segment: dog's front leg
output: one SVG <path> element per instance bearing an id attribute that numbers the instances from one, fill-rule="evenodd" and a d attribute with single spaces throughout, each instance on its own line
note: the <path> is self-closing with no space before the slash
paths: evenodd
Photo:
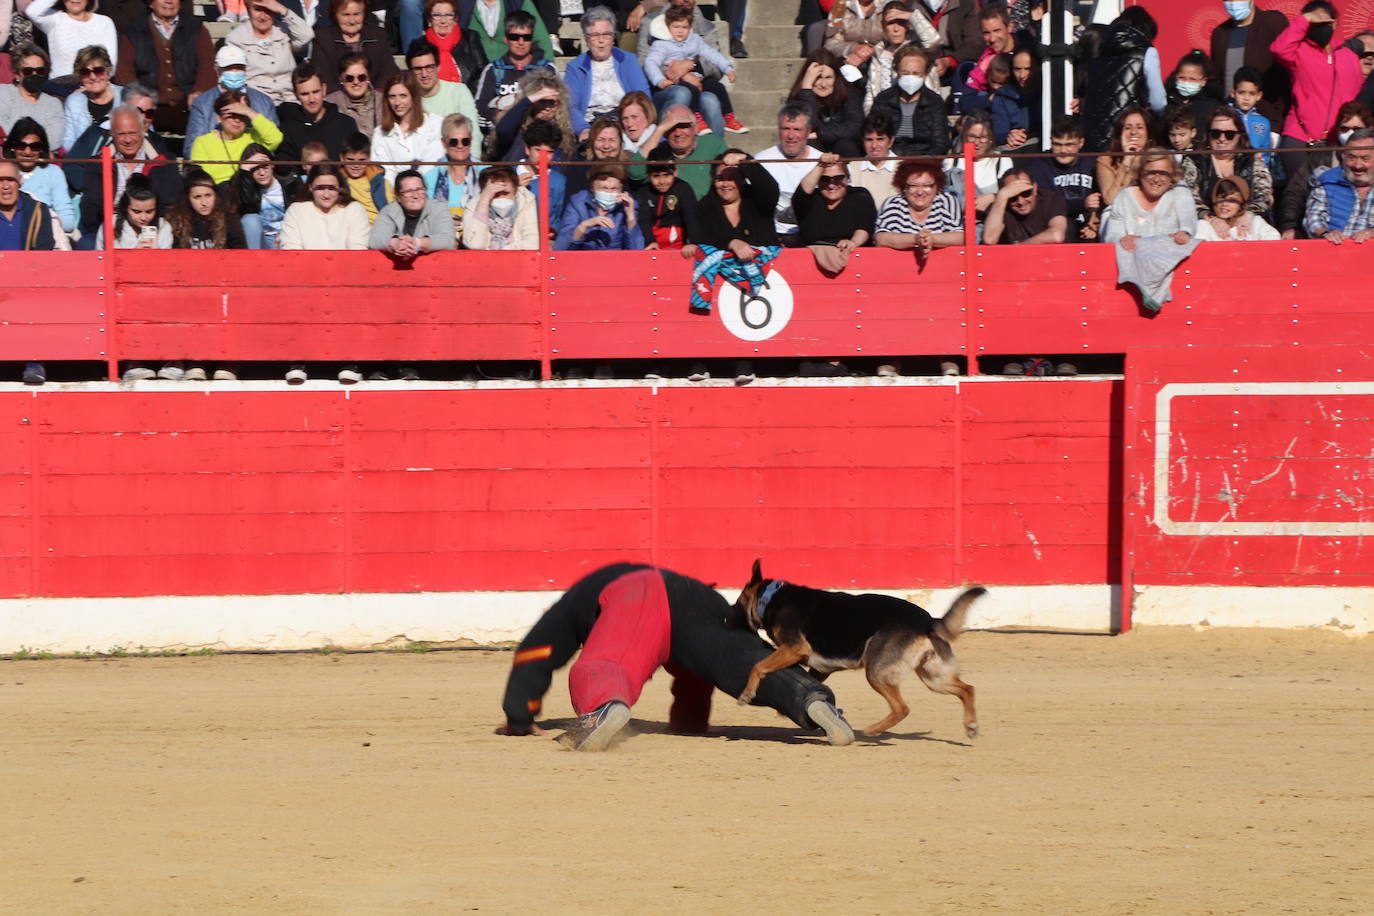
<path id="1" fill-rule="evenodd" d="M 743 692 L 739 695 L 738 702 L 742 705 L 749 705 L 754 699 L 761 679 L 768 674 L 788 667 L 801 661 L 809 655 L 809 649 L 804 647 L 780 646 L 771 654 L 758 662 L 751 670 Z"/>

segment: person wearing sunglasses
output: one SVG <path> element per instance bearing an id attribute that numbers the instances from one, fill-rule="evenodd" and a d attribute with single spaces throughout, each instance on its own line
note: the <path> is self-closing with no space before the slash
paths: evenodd
<path id="1" fill-rule="evenodd" d="M 4 158 L 15 162 L 19 167 L 21 183 L 25 193 L 48 206 L 59 219 L 62 231 L 69 233 L 76 227 L 76 215 L 62 169 L 49 161 L 51 152 L 46 132 L 39 123 L 29 118 L 22 118 L 13 125 L 3 144 Z"/>
<path id="2" fill-rule="evenodd" d="M 325 99 L 336 106 L 340 112 L 353 120 L 357 130 L 370 136 L 377 124 L 382 104 L 381 92 L 372 85 L 367 59 L 362 54 L 348 54 L 339 61 L 339 72 L 335 75 L 341 88 L 326 95 Z"/>
<path id="3" fill-rule="evenodd" d="M 1211 151 L 1184 157 L 1182 168 L 1184 180 L 1194 197 L 1198 215 L 1203 218 L 1209 213 L 1214 187 L 1219 179 L 1236 177 L 1243 180 L 1250 196 L 1246 209 L 1257 214 L 1269 213 L 1274 203 L 1274 184 L 1271 173 L 1260 155 L 1252 151 L 1242 115 L 1227 105 L 1213 111 L 1207 132 L 1200 146 Z"/>
<path id="4" fill-rule="evenodd" d="M 74 61 L 75 71 L 80 79 L 81 88 L 68 95 L 64 104 L 64 122 L 63 147 L 72 150 L 86 130 L 93 124 L 105 126 L 111 112 L 119 100 L 121 88 L 112 83 L 113 70 L 109 55 L 102 46 L 89 46 L 79 50 Z"/>
<path id="5" fill-rule="evenodd" d="M 445 167 L 434 169 L 424 176 L 427 194 L 447 206 L 457 237 L 461 239 L 464 214 L 474 203 L 478 195 L 479 174 L 484 168 L 473 161 L 474 144 L 473 123 L 467 116 L 457 113 L 446 116 L 441 125 L 441 135 L 444 145 Z"/>
<path id="6" fill-rule="evenodd" d="M 136 18 L 122 33 L 118 50 L 119 66 L 115 73 L 116 82 L 124 84 L 137 80 L 158 90 L 158 103 L 153 122 L 154 128 L 164 134 L 184 134 L 187 128 L 190 108 L 198 96 L 216 85 L 215 49 L 209 32 L 196 16 L 189 0 L 148 0 L 149 15 Z"/>
<path id="7" fill-rule="evenodd" d="M 864 187 L 850 186 L 847 168 L 835 152 L 826 152 L 821 155 L 812 169 L 802 178 L 792 199 L 797 218 L 801 243 L 810 249 L 820 269 L 830 276 L 840 273 L 847 265 L 850 257 L 856 249 L 871 243 L 878 211 L 871 195 Z"/>
<path id="8" fill-rule="evenodd" d="M 95 45 L 112 50 L 117 48 L 118 38 L 113 20 L 96 12 L 98 0 L 32 0 L 24 14 L 46 35 L 53 68 L 52 77 L 57 78 L 69 76 L 74 72 L 74 62 L 77 51 L 84 47 Z"/>
<path id="9" fill-rule="evenodd" d="M 337 166 L 322 163 L 311 167 L 306 184 L 309 199 L 291 204 L 287 209 L 280 240 L 282 250 L 366 250 L 370 230 L 366 213 L 361 205 L 351 199 L 345 177 Z"/>
<path id="10" fill-rule="evenodd" d="M 496 123 L 509 116 L 517 102 L 521 101 L 521 83 L 528 76 L 543 75 L 557 80 L 556 65 L 533 40 L 537 33 L 535 17 L 524 11 L 518 10 L 508 15 L 505 35 L 506 51 L 492 58 L 480 75 L 474 93 L 481 131 L 489 136 L 494 130 Z M 523 108 L 514 114 L 515 119 L 509 124 L 510 136 L 500 145 L 507 148 L 513 141 L 525 112 Z"/>
<path id="11" fill-rule="evenodd" d="M 32 44 L 22 44 L 12 50 L 11 57 L 14 73 L 14 84 L 0 86 L 0 130 L 8 133 L 19 119 L 25 117 L 31 118 L 43 126 L 49 138 L 55 141 L 64 139 L 65 125 L 62 101 L 44 92 L 51 70 L 46 52 Z"/>
<path id="12" fill-rule="evenodd" d="M 1068 234 L 1068 222 L 1065 200 L 1056 191 L 1039 189 L 1027 169 L 1016 167 L 1001 175 L 999 190 L 985 220 L 983 239 L 984 244 L 1056 244 L 1065 242 Z"/>
<path id="13" fill-rule="evenodd" d="M 495 61 L 507 53 L 509 42 L 508 32 L 529 32 L 532 49 L 537 49 L 544 60 L 554 61 L 555 51 L 546 24 L 539 14 L 536 4 L 528 0 L 461 0 L 458 12 L 459 24 L 463 29 L 472 31 L 480 42 L 488 61 Z M 521 26 L 514 30 L 512 17 L 518 14 Z"/>
<path id="14" fill-rule="evenodd" d="M 420 93 L 420 103 L 425 112 L 441 119 L 456 113 L 464 115 L 474 124 L 478 116 L 473 96 L 467 84 L 440 78 L 440 61 L 442 57 L 441 51 L 426 39 L 422 38 L 411 43 L 406 52 L 407 67 L 414 78 Z M 479 129 L 474 140 L 481 149 L 482 137 Z"/>
<path id="15" fill-rule="evenodd" d="M 340 89 L 343 59 L 348 55 L 360 54 L 365 62 L 367 72 L 375 84 L 383 83 L 398 71 L 391 52 L 390 40 L 384 28 L 368 13 L 364 0 L 341 0 L 331 6 L 331 21 L 317 26 L 310 60 L 325 77 L 331 92 Z"/>

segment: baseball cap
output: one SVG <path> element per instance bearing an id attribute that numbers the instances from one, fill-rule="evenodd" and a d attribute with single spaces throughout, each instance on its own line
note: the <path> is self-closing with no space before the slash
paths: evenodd
<path id="1" fill-rule="evenodd" d="M 233 66 L 247 66 L 247 58 L 245 52 L 238 46 L 227 44 L 219 49 L 215 57 L 216 68 L 223 69 Z"/>

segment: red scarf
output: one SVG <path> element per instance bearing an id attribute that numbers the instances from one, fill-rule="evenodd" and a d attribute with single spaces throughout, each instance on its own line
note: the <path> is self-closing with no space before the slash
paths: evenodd
<path id="1" fill-rule="evenodd" d="M 438 79 L 456 82 L 462 82 L 461 73 L 452 54 L 452 49 L 460 42 L 463 30 L 456 25 L 446 38 L 440 38 L 432 27 L 425 32 L 425 37 L 439 49 L 438 72 Z"/>

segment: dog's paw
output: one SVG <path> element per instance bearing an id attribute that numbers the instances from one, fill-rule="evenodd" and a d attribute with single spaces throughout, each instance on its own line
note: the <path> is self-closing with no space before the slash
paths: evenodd
<path id="1" fill-rule="evenodd" d="M 972 739 L 978 737 L 979 729 L 977 722 L 967 723 L 965 727 L 967 737 Z"/>
<path id="2" fill-rule="evenodd" d="M 739 696 L 737 701 L 739 705 L 750 705 L 755 697 L 755 693 L 752 691 L 745 691 Z"/>

